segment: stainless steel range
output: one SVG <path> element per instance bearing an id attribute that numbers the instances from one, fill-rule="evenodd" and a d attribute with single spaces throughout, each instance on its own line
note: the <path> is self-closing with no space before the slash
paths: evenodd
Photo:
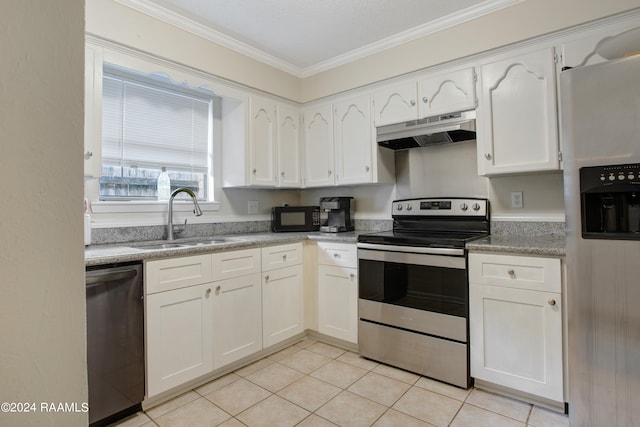
<path id="1" fill-rule="evenodd" d="M 392 205 L 393 231 L 359 235 L 358 241 L 359 285 L 359 327 L 358 335 L 359 351 L 362 356 L 411 371 L 464 388 L 469 386 L 468 315 L 468 287 L 466 242 L 488 235 L 490 225 L 488 200 L 475 198 L 425 198 L 394 201 Z"/>

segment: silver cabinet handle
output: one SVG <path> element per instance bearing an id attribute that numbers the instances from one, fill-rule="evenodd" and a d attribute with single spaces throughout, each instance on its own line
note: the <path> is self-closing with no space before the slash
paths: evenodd
<path id="1" fill-rule="evenodd" d="M 252 173 L 255 175 L 257 173 L 257 169 L 255 168 L 253 168 Z"/>
<path id="2" fill-rule="evenodd" d="M 410 103 L 411 106 L 415 106 L 416 104 L 415 100 L 411 100 Z"/>
<path id="3" fill-rule="evenodd" d="M 328 170 L 328 175 L 331 176 L 332 174 L 332 170 Z"/>
<path id="4" fill-rule="evenodd" d="M 207 288 L 205 293 L 207 297 L 211 294 L 211 288 Z"/>
<path id="5" fill-rule="evenodd" d="M 215 294 L 218 295 L 219 295 L 221 290 L 221 286 L 219 285 L 218 285 L 215 290 Z"/>
<path id="6" fill-rule="evenodd" d="M 285 172 L 283 170 L 281 173 L 282 178 L 283 177 L 285 176 Z"/>
<path id="7" fill-rule="evenodd" d="M 550 299 L 549 301 L 548 299 L 548 304 L 551 306 L 555 306 L 556 304 L 556 303 L 555 299 Z"/>
<path id="8" fill-rule="evenodd" d="M 354 280 L 353 279 L 355 278 L 355 274 L 354 273 L 350 273 L 349 275 L 350 279 Z"/>
<path id="9" fill-rule="evenodd" d="M 339 253 L 335 253 L 333 254 L 334 258 L 340 258 L 340 254 Z"/>
<path id="10" fill-rule="evenodd" d="M 485 153 L 484 157 L 488 160 L 491 160 L 492 156 L 490 153 Z"/>
<path id="11" fill-rule="evenodd" d="M 428 98 L 427 97 L 423 97 L 422 99 L 423 103 L 427 104 L 426 103 L 428 102 Z"/>
<path id="12" fill-rule="evenodd" d="M 283 257 L 283 261 L 286 261 L 287 257 L 287 255 L 285 254 L 281 257 Z"/>
<path id="13" fill-rule="evenodd" d="M 368 166 L 369 165 L 365 166 L 365 171 L 368 172 L 370 171 L 370 167 Z"/>
<path id="14" fill-rule="evenodd" d="M 269 280 L 269 275 L 266 275 L 265 277 L 265 281 L 268 282 Z"/>
<path id="15" fill-rule="evenodd" d="M 89 158 L 93 157 L 94 153 L 91 151 L 87 151 L 85 155 L 86 157 L 86 159 L 91 159 Z"/>
<path id="16" fill-rule="evenodd" d="M 513 269 L 509 269 L 507 272 L 507 273 L 509 276 L 513 276 L 515 275 L 515 271 Z"/>

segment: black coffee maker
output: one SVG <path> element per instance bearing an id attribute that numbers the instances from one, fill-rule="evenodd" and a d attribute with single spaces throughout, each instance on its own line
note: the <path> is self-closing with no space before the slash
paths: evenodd
<path id="1" fill-rule="evenodd" d="M 635 240 L 640 238 L 640 163 L 589 167 L 580 168 L 581 209 L 582 219 L 582 237 L 589 239 Z"/>
<path id="2" fill-rule="evenodd" d="M 353 197 L 322 197 L 319 204 L 321 211 L 321 223 L 320 232 L 340 232 L 353 231 L 355 227 L 354 224 L 354 204 Z"/>

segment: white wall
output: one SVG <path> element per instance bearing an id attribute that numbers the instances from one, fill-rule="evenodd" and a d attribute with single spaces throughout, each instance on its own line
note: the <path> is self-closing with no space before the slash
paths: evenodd
<path id="1" fill-rule="evenodd" d="M 0 359 L 0 402 L 35 402 L 37 412 L 9 414 L 0 412 L 0 426 L 87 426 L 87 413 L 45 413 L 40 410 L 40 402 L 81 404 L 87 401 L 85 322 L 84 252 L 82 231 L 83 145 L 84 1 L 4 1 L 0 1 L 0 50 L 2 57 L 0 92 L 0 175 L 3 183 L 2 210 L 0 225 Z"/>

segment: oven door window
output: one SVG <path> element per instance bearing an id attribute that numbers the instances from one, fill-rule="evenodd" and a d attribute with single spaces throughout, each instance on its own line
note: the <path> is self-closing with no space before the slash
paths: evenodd
<path id="1" fill-rule="evenodd" d="M 424 310 L 462 317 L 467 317 L 468 307 L 468 291 L 466 269 L 439 266 L 359 259 L 359 298 L 417 309 Z M 456 258 L 462 262 L 464 267 L 464 258 Z"/>

